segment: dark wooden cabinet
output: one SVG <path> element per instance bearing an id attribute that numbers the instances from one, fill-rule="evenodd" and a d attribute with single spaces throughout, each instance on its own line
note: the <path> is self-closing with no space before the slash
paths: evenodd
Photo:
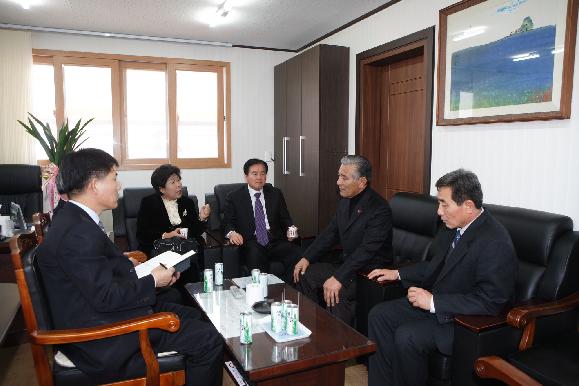
<path id="1" fill-rule="evenodd" d="M 327 225 L 336 208 L 339 197 L 336 188 L 336 181 L 340 158 L 347 153 L 348 125 L 349 57 L 349 48 L 340 46 L 318 45 L 275 67 L 274 120 L 275 185 L 283 191 L 294 222 L 299 228 L 301 237 L 315 236 Z"/>

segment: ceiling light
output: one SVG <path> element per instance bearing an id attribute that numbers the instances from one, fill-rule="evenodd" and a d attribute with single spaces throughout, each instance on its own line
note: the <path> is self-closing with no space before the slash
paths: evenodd
<path id="1" fill-rule="evenodd" d="M 209 24 L 210 27 L 214 27 L 218 25 L 222 24 L 225 22 L 225 18 L 228 16 L 232 9 L 231 0 L 225 0 L 224 2 L 220 4 L 215 13 L 210 19 Z"/>

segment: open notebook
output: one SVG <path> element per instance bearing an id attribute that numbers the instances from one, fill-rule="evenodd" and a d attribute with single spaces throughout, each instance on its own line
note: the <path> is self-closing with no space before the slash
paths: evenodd
<path id="1" fill-rule="evenodd" d="M 190 267 L 190 261 L 189 257 L 196 253 L 192 250 L 182 255 L 172 251 L 167 251 L 158 255 L 154 258 L 150 259 L 143 263 L 136 266 L 135 268 L 138 278 L 140 278 L 150 274 L 153 269 L 157 267 L 162 263 L 166 267 L 175 267 L 175 271 L 182 272 Z"/>

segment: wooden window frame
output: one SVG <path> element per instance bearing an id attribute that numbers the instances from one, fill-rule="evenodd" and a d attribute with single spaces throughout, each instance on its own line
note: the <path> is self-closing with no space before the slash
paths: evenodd
<path id="1" fill-rule="evenodd" d="M 206 61 L 176 58 L 106 54 L 83 52 L 33 49 L 33 64 L 52 64 L 54 69 L 56 118 L 57 127 L 65 121 L 65 104 L 63 66 L 68 64 L 111 68 L 111 78 L 113 137 L 113 155 L 119 162 L 121 170 L 136 170 L 151 169 L 165 163 L 170 163 L 186 169 L 203 168 L 231 168 L 231 127 L 230 62 Z M 167 134 L 168 158 L 158 159 L 128 159 L 127 155 L 126 90 L 125 74 L 126 69 L 145 69 L 165 71 L 167 82 Z M 218 100 L 217 112 L 218 116 L 218 156 L 214 158 L 177 158 L 177 149 L 178 139 L 176 103 L 176 70 L 213 72 L 217 74 Z"/>

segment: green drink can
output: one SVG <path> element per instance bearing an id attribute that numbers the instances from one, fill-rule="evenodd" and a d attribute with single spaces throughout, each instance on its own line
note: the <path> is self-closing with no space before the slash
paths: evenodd
<path id="1" fill-rule="evenodd" d="M 240 344 L 252 344 L 252 312 L 240 312 Z"/>
<path id="2" fill-rule="evenodd" d="M 287 307 L 292 304 L 293 304 L 291 300 L 287 300 L 287 299 L 282 301 L 282 305 L 283 321 L 283 330 L 285 331 L 287 328 Z"/>
<path id="3" fill-rule="evenodd" d="M 275 333 L 279 333 L 283 332 L 284 326 L 283 306 L 281 302 L 275 302 L 271 304 L 271 330 Z"/>
<path id="4" fill-rule="evenodd" d="M 297 335 L 298 331 L 299 311 L 297 304 L 289 304 L 286 309 L 286 333 L 289 335 Z"/>
<path id="5" fill-rule="evenodd" d="M 211 269 L 205 269 L 204 272 L 204 279 L 203 290 L 205 293 L 209 293 L 213 292 L 213 270 Z"/>

